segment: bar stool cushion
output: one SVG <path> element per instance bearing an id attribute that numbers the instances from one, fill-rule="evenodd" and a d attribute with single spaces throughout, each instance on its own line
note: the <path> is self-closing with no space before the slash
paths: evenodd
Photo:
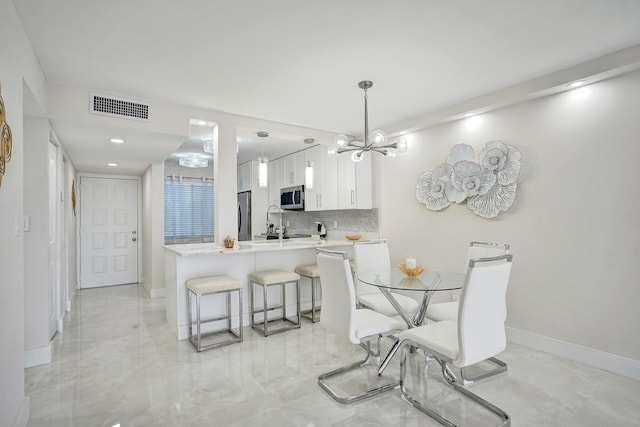
<path id="1" fill-rule="evenodd" d="M 213 276 L 209 277 L 206 277 L 191 279 L 186 282 L 186 287 L 194 293 L 198 295 L 205 295 L 213 293 L 236 290 L 242 287 L 241 281 L 235 278 L 228 276 Z"/>
<path id="2" fill-rule="evenodd" d="M 286 270 L 276 269 L 266 270 L 254 272 L 249 274 L 248 277 L 250 281 L 263 285 L 269 285 L 282 283 L 295 282 L 300 279 L 300 275 L 294 272 Z"/>
<path id="3" fill-rule="evenodd" d="M 302 276 L 314 278 L 319 278 L 320 276 L 319 269 L 316 263 L 312 265 L 305 265 L 296 267 L 296 273 L 300 274 Z"/>

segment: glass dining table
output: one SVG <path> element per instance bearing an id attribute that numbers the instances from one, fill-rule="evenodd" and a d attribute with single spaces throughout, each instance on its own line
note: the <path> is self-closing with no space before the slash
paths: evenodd
<path id="1" fill-rule="evenodd" d="M 377 287 L 388 300 L 407 324 L 409 328 L 417 327 L 423 324 L 429 302 L 432 296 L 437 292 L 460 290 L 464 282 L 464 274 L 455 272 L 445 271 L 426 270 L 417 276 L 407 276 L 398 268 L 393 268 L 385 274 L 374 270 L 363 271 L 357 274 L 357 279 L 364 283 Z M 405 311 L 394 297 L 391 291 L 401 291 L 405 294 L 417 292 L 416 297 L 419 301 L 418 309 L 413 316 Z M 399 342 L 395 342 L 391 349 L 379 367 L 378 374 L 382 373 L 399 348 Z"/>

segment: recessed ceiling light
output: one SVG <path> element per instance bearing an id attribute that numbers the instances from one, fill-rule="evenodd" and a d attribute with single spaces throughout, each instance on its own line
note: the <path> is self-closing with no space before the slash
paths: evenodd
<path id="1" fill-rule="evenodd" d="M 111 138 L 110 137 L 109 142 L 116 144 L 121 144 L 125 142 L 123 139 L 117 138 Z"/>
<path id="2" fill-rule="evenodd" d="M 573 88 L 579 87 L 584 85 L 587 82 L 584 80 L 578 80 L 573 82 L 572 82 L 567 85 L 568 87 Z"/>
<path id="3" fill-rule="evenodd" d="M 109 162 L 111 163 L 107 163 L 107 166 L 113 167 L 117 167 L 118 165 L 117 163 L 113 163 Z"/>

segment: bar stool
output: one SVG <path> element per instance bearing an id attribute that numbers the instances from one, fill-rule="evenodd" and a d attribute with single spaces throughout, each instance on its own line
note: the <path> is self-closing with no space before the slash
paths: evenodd
<path id="1" fill-rule="evenodd" d="M 300 302 L 300 290 L 299 285 L 300 275 L 292 271 L 277 269 L 253 272 L 248 275 L 250 297 L 251 323 L 251 327 L 266 336 L 292 329 L 300 328 L 301 319 Z M 296 297 L 296 322 L 286 317 L 286 298 L 285 285 L 288 283 L 295 283 Z M 267 300 L 267 292 L 268 286 L 279 285 L 281 294 L 280 305 L 273 306 L 269 307 Z M 263 292 L 263 305 L 262 309 L 256 309 L 255 305 L 254 290 L 254 285 L 262 286 Z M 268 311 L 281 310 L 283 317 L 269 320 Z M 270 331 L 268 325 L 281 321 L 289 324 Z M 261 324 L 255 322 L 255 313 L 263 313 L 263 319 Z"/>
<path id="2" fill-rule="evenodd" d="M 186 281 L 188 310 L 189 320 L 189 340 L 196 348 L 198 352 L 238 342 L 242 342 L 243 338 L 242 327 L 242 285 L 241 281 L 232 277 L 223 275 L 190 279 Z M 220 316 L 204 320 L 201 319 L 201 297 L 221 293 L 226 293 L 226 315 Z M 232 329 L 231 314 L 231 292 L 238 291 L 239 323 L 237 332 Z M 201 329 L 201 325 L 227 319 L 227 328 L 223 330 L 219 330 L 202 334 Z M 228 339 L 214 342 L 209 344 L 203 345 L 203 338 L 207 338 L 222 333 L 223 331 L 233 336 Z M 191 297 L 192 293 L 195 297 L 196 303 L 196 322 L 193 321 L 191 303 Z M 197 332 L 195 338 L 193 335 L 193 327 L 195 324 Z"/>
<path id="3" fill-rule="evenodd" d="M 316 297 L 318 289 L 317 285 L 319 284 L 320 277 L 319 270 L 317 264 L 313 264 L 311 265 L 304 265 L 296 267 L 295 272 L 299 274 L 300 276 L 308 278 L 311 282 L 311 299 L 312 297 L 311 309 L 301 312 L 302 316 L 310 320 L 314 323 L 319 321 L 319 317 L 315 314 L 320 310 L 320 306 L 316 306 Z"/>

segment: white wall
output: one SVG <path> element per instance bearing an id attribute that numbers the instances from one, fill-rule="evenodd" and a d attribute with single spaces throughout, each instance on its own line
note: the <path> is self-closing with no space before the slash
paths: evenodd
<path id="1" fill-rule="evenodd" d="M 141 184 L 142 192 L 142 229 L 143 277 L 142 284 L 150 297 L 164 297 L 164 264 L 163 260 L 164 230 L 164 163 L 157 163 L 150 166 L 143 175 Z"/>
<path id="2" fill-rule="evenodd" d="M 24 256 L 25 272 L 24 277 L 25 333 L 25 353 L 39 361 L 29 362 L 27 366 L 50 362 L 49 312 L 50 295 L 49 276 L 49 199 L 49 124 L 48 119 L 24 116 L 24 157 L 30 160 L 24 170 L 24 215 L 29 216 L 30 229 L 24 233 Z"/>
<path id="3" fill-rule="evenodd" d="M 6 119 L 12 130 L 13 138 L 12 159 L 8 164 L 0 189 L 0 268 L 0 343 L 0 378 L 2 378 L 2 391 L 0 395 L 0 426 L 22 426 L 27 424 L 29 410 L 28 399 L 24 394 L 24 262 L 23 258 L 24 248 L 23 233 L 16 230 L 16 217 L 21 218 L 23 213 L 23 116 L 24 102 L 23 84 L 29 87 L 35 97 L 43 106 L 44 77 L 20 23 L 13 5 L 10 1 L 4 0 L 0 2 L 0 40 L 2 40 L 2 55 L 3 59 L 0 63 L 0 93 L 3 97 L 6 113 Z"/>
<path id="4" fill-rule="evenodd" d="M 64 230 L 65 232 L 63 250 L 67 252 L 67 271 L 66 284 L 63 288 L 63 300 L 66 310 L 70 309 L 76 289 L 78 288 L 77 251 L 78 232 L 77 227 L 77 215 L 79 212 L 79 200 L 76 198 L 76 207 L 75 214 L 72 205 L 72 186 L 73 184 L 77 191 L 76 172 L 72 163 L 68 160 L 64 162 L 64 191 L 66 196 L 64 206 L 64 219 L 65 223 Z"/>
<path id="5" fill-rule="evenodd" d="M 521 104 L 479 116 L 477 128 L 467 119 L 431 128 L 412 135 L 408 153 L 393 159 L 376 159 L 376 183 L 381 236 L 389 239 L 394 263 L 410 255 L 427 267 L 462 271 L 468 242 L 476 240 L 510 243 L 515 257 L 508 295 L 508 325 L 513 337 L 542 337 L 542 341 L 605 357 L 627 365 L 633 372 L 624 372 L 640 379 L 640 343 L 637 330 L 640 320 L 639 300 L 640 254 L 640 193 L 637 188 L 637 162 L 640 157 L 640 72 L 635 72 L 575 90 Z M 496 139 L 505 140 L 519 148 L 523 157 L 517 195 L 513 208 L 494 219 L 484 219 L 475 215 L 466 205 L 453 205 L 439 212 L 431 211 L 416 201 L 415 190 L 418 176 L 446 161 L 450 146 L 463 142 L 474 146 L 477 155 L 487 142 Z"/>

